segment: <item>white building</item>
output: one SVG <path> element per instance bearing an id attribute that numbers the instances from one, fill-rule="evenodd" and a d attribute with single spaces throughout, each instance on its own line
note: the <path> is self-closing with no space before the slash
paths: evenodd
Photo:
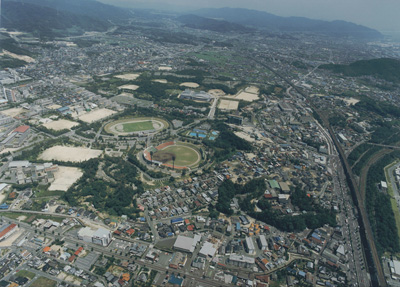
<path id="1" fill-rule="evenodd" d="M 214 248 L 213 244 L 209 242 L 205 242 L 199 252 L 199 255 L 207 258 L 208 257 L 214 257 L 214 256 L 216 252 L 216 248 Z"/>
<path id="2" fill-rule="evenodd" d="M 249 254 L 251 254 L 255 253 L 255 247 L 252 239 L 250 238 L 252 237 L 246 237 L 246 243 L 247 249 Z"/>
<path id="3" fill-rule="evenodd" d="M 258 240 L 259 246 L 260 249 L 264 251 L 268 249 L 268 244 L 266 240 L 265 235 L 260 235 Z"/>
<path id="4" fill-rule="evenodd" d="M 176 240 L 173 247 L 174 247 L 174 249 L 186 252 L 191 253 L 195 250 L 197 243 L 200 241 L 201 237 L 200 235 L 195 235 L 195 237 L 193 238 L 188 237 L 179 235 Z"/>
<path id="5" fill-rule="evenodd" d="M 230 264 L 235 266 L 248 268 L 253 266 L 255 262 L 255 259 L 250 257 L 245 256 L 243 255 L 231 254 L 229 258 L 229 262 Z"/>
<path id="6" fill-rule="evenodd" d="M 392 278 L 396 279 L 400 279 L 400 261 L 394 260 L 389 262 L 390 267 L 392 276 Z"/>
<path id="7" fill-rule="evenodd" d="M 88 227 L 87 227 L 80 229 L 78 233 L 78 238 L 86 242 L 93 243 L 104 246 L 108 246 L 111 241 L 111 233 L 110 231 L 103 228 L 100 228 L 96 230 L 94 230 Z"/>

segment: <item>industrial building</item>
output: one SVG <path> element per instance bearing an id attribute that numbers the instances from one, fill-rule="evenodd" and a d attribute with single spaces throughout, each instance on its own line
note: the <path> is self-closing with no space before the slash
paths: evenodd
<path id="1" fill-rule="evenodd" d="M 181 93 L 180 98 L 181 99 L 186 99 L 190 100 L 199 101 L 210 102 L 213 98 L 211 95 L 203 91 L 197 92 L 194 91 L 189 89 L 186 89 L 185 91 Z"/>
<path id="2" fill-rule="evenodd" d="M 199 252 L 199 255 L 207 258 L 210 257 L 210 258 L 214 257 L 214 256 L 216 252 L 216 248 L 214 248 L 213 244 L 212 244 L 209 242 L 205 242 Z"/>
<path id="3" fill-rule="evenodd" d="M 54 181 L 54 173 L 59 170 L 58 166 L 51 163 L 45 163 L 41 164 L 31 163 L 28 161 L 12 161 L 9 165 L 9 170 L 11 174 L 15 179 L 15 182 L 19 184 L 23 184 L 35 182 L 38 182 L 42 184 L 46 184 Z"/>
<path id="4" fill-rule="evenodd" d="M 22 126 L 19 126 L 9 134 L 0 144 L 0 145 L 4 145 L 7 148 L 15 148 L 20 146 L 29 135 L 30 133 L 30 127 L 26 125 Z"/>
<path id="5" fill-rule="evenodd" d="M 17 225 L 13 223 L 14 224 L 5 225 L 0 228 L 0 242 L 6 239 L 16 232 L 18 230 L 18 226 Z"/>
<path id="6" fill-rule="evenodd" d="M 173 247 L 177 250 L 190 253 L 193 253 L 195 249 L 198 242 L 200 241 L 201 237 L 200 235 L 195 235 L 194 238 L 192 238 L 184 236 L 179 235 L 176 240 Z"/>
<path id="7" fill-rule="evenodd" d="M 88 227 L 87 227 L 80 229 L 78 233 L 78 238 L 83 241 L 100 245 L 104 246 L 108 246 L 110 244 L 111 240 L 111 233 L 110 231 L 103 228 L 100 228 L 96 230 L 94 230 Z"/>
<path id="8" fill-rule="evenodd" d="M 255 263 L 255 259 L 251 257 L 248 257 L 243 255 L 231 254 L 228 260 L 229 264 L 240 267 L 248 268 L 253 266 Z"/>

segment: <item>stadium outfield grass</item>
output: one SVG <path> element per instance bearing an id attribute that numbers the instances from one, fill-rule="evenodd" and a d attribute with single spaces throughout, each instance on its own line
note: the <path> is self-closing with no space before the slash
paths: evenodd
<path id="1" fill-rule="evenodd" d="M 173 146 L 168 146 L 162 150 L 157 152 L 153 156 L 153 160 L 163 159 L 162 161 L 166 164 L 172 164 L 173 163 L 172 159 L 172 155 L 175 155 L 176 159 L 175 160 L 175 166 L 187 166 L 189 167 L 194 165 L 200 160 L 200 156 L 198 152 L 197 152 L 192 148 L 182 145 L 171 145 Z"/>

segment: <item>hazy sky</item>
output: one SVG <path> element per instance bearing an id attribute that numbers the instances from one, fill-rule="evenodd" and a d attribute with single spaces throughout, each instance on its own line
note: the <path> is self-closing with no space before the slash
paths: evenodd
<path id="1" fill-rule="evenodd" d="M 263 10 L 281 16 L 302 16 L 315 19 L 330 20 L 345 20 L 377 29 L 382 32 L 389 31 L 395 31 L 400 33 L 400 0 L 144 0 L 140 1 L 132 0 L 99 0 L 103 2 L 117 4 L 125 3 L 130 6 L 134 6 L 138 2 L 149 4 L 160 3 L 159 7 L 169 5 L 184 7 L 194 9 L 208 7 L 240 7 L 259 10 Z"/>

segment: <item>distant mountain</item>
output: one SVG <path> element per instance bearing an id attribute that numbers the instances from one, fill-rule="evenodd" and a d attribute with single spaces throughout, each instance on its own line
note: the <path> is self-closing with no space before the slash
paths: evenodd
<path id="1" fill-rule="evenodd" d="M 64 36 L 70 34 L 81 34 L 85 31 L 105 31 L 110 24 L 103 20 L 92 18 L 87 16 L 79 15 L 64 11 L 59 11 L 52 8 L 27 3 L 11 1 L 3 1 L 2 5 L 1 22 L 4 28 L 20 30 L 21 31 L 30 32 L 41 38 L 53 38 L 59 36 Z"/>
<path id="2" fill-rule="evenodd" d="M 217 20 L 203 17 L 191 14 L 192 15 L 184 15 L 177 18 L 177 20 L 184 24 L 188 27 L 196 29 L 207 30 L 224 33 L 229 32 L 239 32 L 246 33 L 254 31 L 254 29 L 238 24 L 222 20 Z"/>
<path id="3" fill-rule="evenodd" d="M 377 59 L 356 61 L 348 65 L 330 64 L 320 66 L 321 69 L 329 70 L 335 73 L 340 73 L 346 76 L 375 76 L 382 79 L 392 82 L 396 83 L 400 83 L 400 60 L 396 59 L 388 58 L 381 58 Z"/>
<path id="4" fill-rule="evenodd" d="M 207 17 L 217 19 L 222 19 L 229 22 L 270 30 L 268 31 L 287 32 L 307 32 L 323 34 L 336 37 L 350 37 L 358 39 L 375 39 L 383 37 L 381 33 L 373 29 L 352 23 L 343 21 L 333 21 L 331 22 L 319 20 L 315 20 L 302 17 L 281 17 L 266 12 L 239 8 L 222 8 L 216 9 L 212 8 L 198 10 L 192 13 L 203 17 Z"/>
<path id="5" fill-rule="evenodd" d="M 132 15 L 129 10 L 102 3 L 94 0 L 2 0 L 5 2 L 19 2 L 31 4 L 40 6 L 47 7 L 54 9 L 60 12 L 68 12 L 79 15 L 85 15 L 98 20 L 107 21 L 109 20 L 114 21 L 119 21 L 131 17 Z"/>

